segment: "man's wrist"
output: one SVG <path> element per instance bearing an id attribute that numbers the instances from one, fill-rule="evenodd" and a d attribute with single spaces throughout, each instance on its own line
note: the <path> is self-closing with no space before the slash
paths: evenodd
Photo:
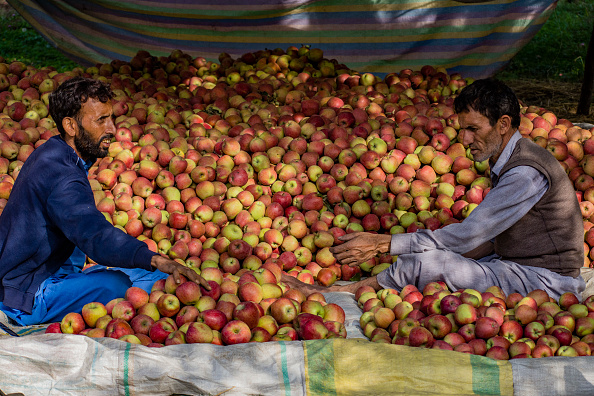
<path id="1" fill-rule="evenodd" d="M 159 261 L 163 258 L 161 255 L 157 254 L 151 258 L 151 263 L 150 263 L 153 268 L 158 269 L 159 265 Z"/>
<path id="2" fill-rule="evenodd" d="M 391 242 L 391 235 L 387 234 L 381 234 L 383 235 L 379 235 L 378 250 L 379 253 L 388 253 L 390 252 Z"/>

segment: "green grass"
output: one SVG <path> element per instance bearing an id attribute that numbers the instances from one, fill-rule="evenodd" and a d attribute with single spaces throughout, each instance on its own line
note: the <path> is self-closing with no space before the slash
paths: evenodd
<path id="1" fill-rule="evenodd" d="M 594 21 L 594 0 L 559 0 L 558 4 L 549 19 L 530 43 L 525 46 L 497 76 L 503 80 L 528 79 L 568 82 L 582 82 L 585 56 Z M 8 6 L 0 7 L 0 55 L 8 61 L 19 60 L 37 67 L 46 66 L 54 66 L 58 71 L 70 70 L 78 65 L 46 42 L 27 22 Z"/>
<path id="2" fill-rule="evenodd" d="M 27 22 L 15 11 L 7 6 L 0 8 L 0 56 L 7 61 L 19 60 L 28 65 L 32 65 L 36 67 L 51 66 L 55 67 L 60 72 L 71 70 L 78 65 L 52 46 Z"/>
<path id="3" fill-rule="evenodd" d="M 555 10 L 536 36 L 527 44 L 497 76 L 503 80 L 518 79 L 534 79 L 552 81 L 575 82 L 581 82 L 583 78 L 584 62 L 594 22 L 594 0 L 560 0 Z"/>

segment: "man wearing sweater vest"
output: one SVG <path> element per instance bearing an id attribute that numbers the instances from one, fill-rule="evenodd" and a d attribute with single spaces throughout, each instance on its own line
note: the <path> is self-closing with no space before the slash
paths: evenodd
<path id="1" fill-rule="evenodd" d="M 61 135 L 51 138 L 32 153 L 23 166 L 0 219 L 0 310 L 21 326 L 58 321 L 68 312 L 80 312 L 83 305 L 95 301 L 106 303 L 114 298 L 123 297 L 127 288 L 137 286 L 149 291 L 155 281 L 172 274 L 179 283 L 181 274 L 208 287 L 207 283 L 192 270 L 149 250 L 146 244 L 112 226 L 96 208 L 92 191 L 87 178 L 88 169 L 99 158 L 106 157 L 111 140 L 115 134 L 111 102 L 112 94 L 108 86 L 98 81 L 77 77 L 65 82 L 50 95 L 50 112 Z M 85 254 L 100 264 L 82 272 Z"/>
<path id="2" fill-rule="evenodd" d="M 581 293 L 586 286 L 579 273 L 583 263 L 583 227 L 581 213 L 573 187 L 563 168 L 548 151 L 521 136 L 517 129 L 520 123 L 520 109 L 518 101 L 512 90 L 494 78 L 476 81 L 464 89 L 455 100 L 455 110 L 458 115 L 463 144 L 469 147 L 475 161 L 489 160 L 492 188 L 485 198 L 462 223 L 451 224 L 435 231 L 425 230 L 407 234 L 381 235 L 362 232 L 348 234 L 340 238 L 344 243 L 331 249 L 339 263 L 354 265 L 367 261 L 379 253 L 398 255 L 397 261 L 379 275 L 345 286 L 334 286 L 327 289 L 307 286 L 286 275 L 285 282 L 308 291 L 354 291 L 363 284 L 376 288 L 394 288 L 400 291 L 406 284 L 413 284 L 421 290 L 431 281 L 444 281 L 451 290 L 471 288 L 483 291 L 493 285 L 498 286 L 507 294 L 517 291 L 523 295 L 535 289 L 542 289 L 555 299 L 565 292 Z"/>

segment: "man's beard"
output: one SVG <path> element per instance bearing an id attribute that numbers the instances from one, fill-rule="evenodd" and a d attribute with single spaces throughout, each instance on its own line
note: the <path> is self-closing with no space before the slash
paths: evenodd
<path id="1" fill-rule="evenodd" d="M 85 130 L 83 126 L 79 123 L 78 125 L 80 133 L 75 136 L 74 143 L 77 150 L 81 157 L 85 160 L 100 158 L 107 156 L 108 150 L 101 147 L 102 141 L 106 139 L 112 139 L 114 135 L 110 134 L 106 134 L 101 136 L 98 141 L 93 141 L 89 133 Z"/>
<path id="2" fill-rule="evenodd" d="M 485 150 L 481 153 L 474 156 L 474 161 L 481 162 L 491 158 L 495 155 L 499 153 L 500 150 L 503 143 L 501 139 L 497 139 L 497 137 L 493 135 L 490 140 L 486 142 Z"/>
<path id="3" fill-rule="evenodd" d="M 487 151 L 475 156 L 474 157 L 474 161 L 478 162 L 482 162 L 493 157 L 494 155 L 498 153 L 501 147 L 501 143 L 498 143 L 493 146 L 488 148 L 489 149 L 488 153 Z"/>

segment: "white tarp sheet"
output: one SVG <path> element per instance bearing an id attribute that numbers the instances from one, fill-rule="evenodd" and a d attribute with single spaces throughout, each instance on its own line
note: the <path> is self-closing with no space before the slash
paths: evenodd
<path id="1" fill-rule="evenodd" d="M 38 328 L 25 329 L 11 326 L 12 330 L 20 334 L 33 333 L 23 337 L 11 337 L 0 331 L 0 390 L 6 393 L 21 392 L 25 395 L 169 395 L 173 394 L 208 395 L 236 395 L 255 394 L 278 395 L 306 395 L 306 375 L 303 342 L 284 342 L 254 343 L 223 347 L 212 345 L 179 345 L 154 349 L 106 338 L 102 339 L 56 334 L 40 334 Z M 511 360 L 515 395 L 594 395 L 594 357 L 556 358 Z M 359 326 L 360 311 L 351 293 L 327 293 L 326 301 L 338 304 L 345 309 L 348 338 L 365 338 Z M 588 284 L 585 295 L 594 294 L 594 270 L 587 270 L 582 273 Z M 0 318 L 5 323 L 7 318 Z"/>

